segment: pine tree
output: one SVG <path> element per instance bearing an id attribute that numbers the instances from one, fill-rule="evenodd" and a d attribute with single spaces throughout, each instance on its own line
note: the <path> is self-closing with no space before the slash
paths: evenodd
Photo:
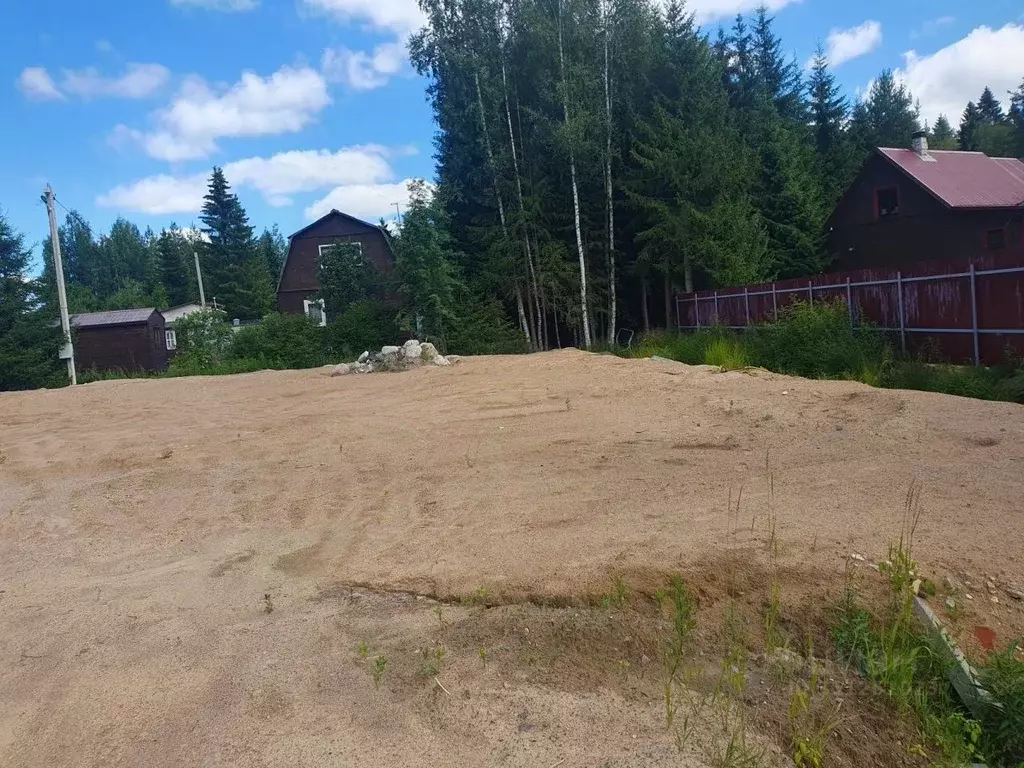
<path id="1" fill-rule="evenodd" d="M 0 390 L 26 389 L 61 384 L 57 354 L 61 343 L 61 331 L 53 325 L 53 316 L 40 309 L 38 283 L 29 280 L 27 274 L 30 252 L 24 247 L 24 237 L 11 228 L 5 215 L 0 210 Z"/>
<path id="2" fill-rule="evenodd" d="M 983 123 L 983 119 L 978 108 L 974 102 L 969 102 L 962 116 L 958 134 L 958 140 L 960 151 L 981 151 L 979 132 Z"/>
<path id="3" fill-rule="evenodd" d="M 989 125 L 994 125 L 1002 123 L 1005 119 L 1001 104 L 995 97 L 990 88 L 986 86 L 983 91 L 979 99 L 977 106 L 980 119 L 982 123 Z"/>
<path id="4" fill-rule="evenodd" d="M 956 150 L 958 146 L 955 133 L 945 114 L 940 114 L 930 132 L 929 139 L 929 145 L 931 149 L 938 150 Z"/>

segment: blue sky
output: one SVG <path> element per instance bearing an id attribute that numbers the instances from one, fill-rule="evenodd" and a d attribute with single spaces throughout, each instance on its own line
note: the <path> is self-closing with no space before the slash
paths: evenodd
<path id="1" fill-rule="evenodd" d="M 371 220 L 393 212 L 408 178 L 432 175 L 432 122 L 421 79 L 411 72 L 400 42 L 421 20 L 414 0 L 51 0 L 47 14 L 26 0 L 12 0 L 3 11 L 4 43 L 0 51 L 0 206 L 34 245 L 46 235 L 46 213 L 38 197 L 47 181 L 65 206 L 78 209 L 101 232 L 119 215 L 156 230 L 174 221 L 185 226 L 195 222 L 206 176 L 214 164 L 223 166 L 257 229 L 276 222 L 286 235 L 334 206 Z M 1024 3 L 1020 0 L 981 0 L 970 4 L 951 0 L 866 0 L 857 4 L 825 0 L 769 0 L 786 49 L 803 63 L 820 41 L 831 49 L 837 77 L 852 98 L 885 67 L 896 68 L 921 102 L 924 118 L 946 111 L 955 124 L 964 104 L 988 83 L 1000 96 L 1024 80 Z M 690 7 L 709 30 L 758 0 L 690 0 Z"/>

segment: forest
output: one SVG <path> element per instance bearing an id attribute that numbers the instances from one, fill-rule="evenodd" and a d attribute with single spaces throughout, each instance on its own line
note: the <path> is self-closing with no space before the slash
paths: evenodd
<path id="1" fill-rule="evenodd" d="M 829 268 L 823 224 L 873 147 L 907 147 L 915 130 L 926 129 L 934 149 L 978 150 L 1001 156 L 1024 156 L 1024 86 L 1001 97 L 986 86 L 954 124 L 943 114 L 930 126 L 896 73 L 883 70 L 859 100 L 841 92 L 823 49 L 806 65 L 787 56 L 765 7 L 709 36 L 680 0 L 662 6 L 648 0 L 420 0 L 429 23 L 409 40 L 410 61 L 426 82 L 426 95 L 436 119 L 434 181 L 415 182 L 410 205 L 401 221 L 388 225 L 398 268 L 386 279 L 363 265 L 327 260 L 321 267 L 322 293 L 337 333 L 336 353 L 402 330 L 437 340 L 454 352 L 509 351 L 615 343 L 619 327 L 647 331 L 669 325 L 674 292 L 818 273 Z M 71 312 L 150 306 L 162 308 L 199 299 L 193 260 L 201 263 L 206 296 L 231 317 L 252 322 L 273 313 L 275 285 L 288 243 L 274 225 L 257 234 L 223 172 L 214 167 L 197 228 L 171 225 L 157 233 L 119 218 L 107 233 L 99 233 L 78 213 L 66 210 L 59 232 Z M 51 246 L 44 241 L 42 277 L 31 280 L 25 240 L 0 216 L 0 390 L 54 381 L 52 318 L 56 315 Z"/>

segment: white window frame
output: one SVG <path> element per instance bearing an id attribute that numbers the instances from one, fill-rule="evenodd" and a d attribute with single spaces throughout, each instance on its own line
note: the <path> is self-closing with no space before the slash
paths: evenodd
<path id="1" fill-rule="evenodd" d="M 312 317 L 310 309 L 313 305 L 319 307 L 319 311 L 320 317 L 319 322 L 319 326 L 326 327 L 327 323 L 327 319 L 324 301 L 323 299 L 304 299 L 303 304 L 304 314 L 308 317 Z"/>
<path id="2" fill-rule="evenodd" d="M 171 329 L 165 329 L 165 343 L 167 351 L 174 351 L 177 347 L 175 330 Z"/>
<path id="3" fill-rule="evenodd" d="M 351 241 L 343 241 L 334 243 L 318 245 L 318 256 L 323 258 L 324 252 L 339 246 L 356 246 L 361 257 L 363 254 L 363 245 L 361 241 L 355 240 Z"/>

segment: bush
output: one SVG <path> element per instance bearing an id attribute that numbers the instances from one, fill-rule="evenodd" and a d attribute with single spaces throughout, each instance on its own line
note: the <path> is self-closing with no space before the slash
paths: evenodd
<path id="1" fill-rule="evenodd" d="M 397 343 L 399 333 L 392 312 L 384 308 L 380 303 L 369 300 L 359 300 L 351 303 L 346 310 L 331 323 L 326 330 L 326 338 L 332 356 L 341 359 L 351 359 L 356 357 L 363 351 L 374 351 L 385 345 Z"/>
<path id="2" fill-rule="evenodd" d="M 247 360 L 260 361 L 263 368 L 307 368 L 319 366 L 331 362 L 326 347 L 325 329 L 314 323 L 304 315 L 272 313 L 265 317 L 257 324 L 243 327 L 236 332 L 227 359 L 231 361 Z"/>
<path id="3" fill-rule="evenodd" d="M 834 302 L 803 303 L 799 302 L 782 309 L 778 321 L 751 329 L 748 338 L 752 358 L 760 365 L 773 371 L 811 378 L 856 378 L 862 371 L 876 369 L 887 357 L 885 341 L 878 331 L 867 328 L 852 328 L 846 303 L 839 299 Z"/>
<path id="4" fill-rule="evenodd" d="M 521 330 L 508 319 L 499 301 L 492 298 L 486 298 L 466 287 L 460 287 L 456 293 L 456 306 L 455 317 L 440 347 L 445 354 L 450 353 L 465 355 L 504 354 L 520 354 L 528 351 L 528 346 Z M 428 337 L 424 340 L 436 341 Z"/>
<path id="5" fill-rule="evenodd" d="M 172 324 L 176 336 L 178 349 L 172 362 L 172 367 L 188 366 L 193 368 L 215 365 L 221 361 L 232 345 L 233 333 L 227 321 L 227 314 L 220 310 L 206 308 L 181 318 Z"/>
<path id="6" fill-rule="evenodd" d="M 711 340 L 704 352 L 704 364 L 718 366 L 725 370 L 740 370 L 747 367 L 747 356 L 746 349 L 742 340 L 737 338 L 725 336 Z"/>

